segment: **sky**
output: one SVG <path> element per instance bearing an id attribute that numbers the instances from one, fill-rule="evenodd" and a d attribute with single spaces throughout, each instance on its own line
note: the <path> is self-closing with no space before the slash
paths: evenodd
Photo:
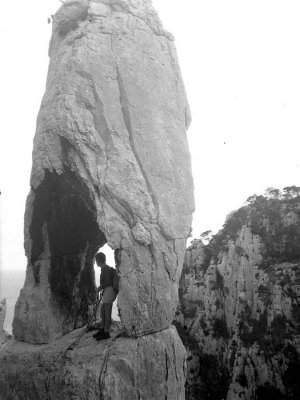
<path id="1" fill-rule="evenodd" d="M 292 185 L 299 185 L 300 103 L 300 59 L 299 55 L 300 29 L 300 2 L 296 0 L 153 0 L 153 4 L 160 16 L 166 29 L 174 34 L 180 64 L 191 109 L 193 121 L 188 133 L 194 178 L 196 207 L 193 224 L 193 237 L 198 237 L 202 231 L 220 229 L 228 213 L 241 206 L 251 194 L 262 194 L 268 186 L 280 188 Z M 0 47 L 1 53 L 0 76 L 1 127 L 0 140 L 0 236 L 0 269 L 25 269 L 26 263 L 23 247 L 23 219 L 26 197 L 29 191 L 32 145 L 37 115 L 44 91 L 49 60 L 47 52 L 51 33 L 51 25 L 46 22 L 61 4 L 58 0 L 16 0 L 2 2 L 0 17 Z"/>

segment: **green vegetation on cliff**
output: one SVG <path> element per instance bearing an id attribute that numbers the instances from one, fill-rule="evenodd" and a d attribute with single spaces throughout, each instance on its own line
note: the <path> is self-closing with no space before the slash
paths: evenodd
<path id="1" fill-rule="evenodd" d="M 284 188 L 282 192 L 277 189 L 271 188 L 267 189 L 265 195 L 254 195 L 248 198 L 245 205 L 239 209 L 229 214 L 221 230 L 215 235 L 208 235 L 211 239 L 204 249 L 205 259 L 202 265 L 202 269 L 206 270 L 212 261 L 216 262 L 221 252 L 226 250 L 229 242 L 236 240 L 242 228 L 248 226 L 251 230 L 252 234 L 259 236 L 263 247 L 263 259 L 261 264 L 261 268 L 265 269 L 274 263 L 293 262 L 300 260 L 300 224 L 295 223 L 300 216 L 300 187 L 292 186 Z M 238 253 L 243 253 L 243 249 L 240 247 L 236 249 Z"/>
<path id="2" fill-rule="evenodd" d="M 188 400 L 237 398 L 229 396 L 237 396 L 260 400 L 264 399 L 291 400 L 300 399 L 300 382 L 299 378 L 300 362 L 299 356 L 300 312 L 299 302 L 300 296 L 300 187 L 292 186 L 281 190 L 268 188 L 263 196 L 254 195 L 248 198 L 244 206 L 228 215 L 222 229 L 214 236 L 211 231 L 204 232 L 198 240 L 193 241 L 188 249 L 180 282 L 180 306 L 178 310 L 176 327 L 189 353 L 186 397 Z"/>

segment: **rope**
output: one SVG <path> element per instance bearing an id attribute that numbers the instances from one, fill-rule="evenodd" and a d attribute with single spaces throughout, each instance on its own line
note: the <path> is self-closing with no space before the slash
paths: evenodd
<path id="1" fill-rule="evenodd" d="M 89 316 L 87 326 L 71 345 L 67 348 L 67 352 L 69 350 L 73 350 L 79 343 L 82 338 L 88 331 L 91 325 L 93 317 L 94 317 L 95 323 L 96 323 L 97 312 L 99 305 L 101 302 L 103 296 L 103 292 L 102 291 L 96 302 L 94 305 L 93 314 Z"/>

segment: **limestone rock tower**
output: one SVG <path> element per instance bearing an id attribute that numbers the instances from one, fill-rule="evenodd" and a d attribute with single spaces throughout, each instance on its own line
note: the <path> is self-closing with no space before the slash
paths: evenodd
<path id="1" fill-rule="evenodd" d="M 172 36 L 164 30 L 150 0 L 71 0 L 64 3 L 53 18 L 53 32 L 49 49 L 50 63 L 46 89 L 38 117 L 34 142 L 30 192 L 27 200 L 25 216 L 25 248 L 28 261 L 26 280 L 15 309 L 13 332 L 16 339 L 35 344 L 48 343 L 87 323 L 88 305 L 94 302 L 96 291 L 93 264 L 95 253 L 106 243 L 114 250 L 120 283 L 118 305 L 122 324 L 130 337 L 161 331 L 169 327 L 173 319 L 178 299 L 178 282 L 181 273 L 187 238 L 190 232 L 193 208 L 193 186 L 186 132 L 190 119 L 189 110 Z"/>

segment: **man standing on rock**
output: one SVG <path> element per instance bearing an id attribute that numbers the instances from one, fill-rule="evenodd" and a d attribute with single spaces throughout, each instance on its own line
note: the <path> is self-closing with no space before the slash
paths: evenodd
<path id="1" fill-rule="evenodd" d="M 106 257 L 104 253 L 101 252 L 96 255 L 96 260 L 97 266 L 101 268 L 100 282 L 100 286 L 98 288 L 99 291 L 103 291 L 102 297 L 101 316 L 101 328 L 94 336 L 98 341 L 110 338 L 109 329 L 110 331 L 112 309 L 113 303 L 117 296 L 117 293 L 113 286 L 114 286 L 114 276 L 115 272 L 114 269 L 106 264 Z"/>

